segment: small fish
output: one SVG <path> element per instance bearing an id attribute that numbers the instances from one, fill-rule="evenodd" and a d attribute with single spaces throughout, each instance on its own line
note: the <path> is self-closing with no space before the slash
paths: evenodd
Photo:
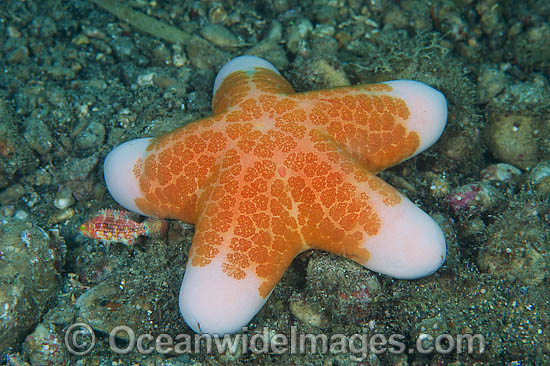
<path id="1" fill-rule="evenodd" d="M 156 218 L 148 218 L 140 224 L 129 217 L 129 212 L 120 210 L 106 209 L 101 209 L 99 214 L 86 222 L 79 227 L 79 230 L 83 236 L 101 241 L 107 244 L 114 243 L 123 243 L 127 245 L 132 245 L 136 238 L 142 235 L 148 236 L 154 238 L 160 238 L 164 236 L 167 229 L 167 225 L 166 221 Z"/>

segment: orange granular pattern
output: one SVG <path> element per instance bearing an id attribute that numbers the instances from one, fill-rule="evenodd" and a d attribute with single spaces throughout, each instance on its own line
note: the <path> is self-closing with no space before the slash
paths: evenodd
<path id="1" fill-rule="evenodd" d="M 218 90 L 213 101 L 214 116 L 188 125 L 156 139 L 144 160 L 137 163 L 133 170 L 138 178 L 143 196 L 135 204 L 145 213 L 159 217 L 174 218 L 197 224 L 189 259 L 194 266 L 207 266 L 215 260 L 222 260 L 222 270 L 237 281 L 251 275 L 260 279 L 259 294 L 267 297 L 297 253 L 309 248 L 316 248 L 344 255 L 364 264 L 370 255 L 362 244 L 368 237 L 377 235 L 381 223 L 370 197 L 376 192 L 387 206 L 399 204 L 401 198 L 396 191 L 373 174 L 412 155 L 420 144 L 417 133 L 407 131 L 403 122 L 409 118 L 409 110 L 404 101 L 391 96 L 391 87 L 384 84 L 342 88 L 307 93 L 295 94 L 287 81 L 272 71 L 258 68 L 255 72 L 236 72 L 227 77 Z"/>

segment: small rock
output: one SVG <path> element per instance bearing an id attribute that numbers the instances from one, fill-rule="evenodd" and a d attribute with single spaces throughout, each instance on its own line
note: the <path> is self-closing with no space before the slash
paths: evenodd
<path id="1" fill-rule="evenodd" d="M 227 12 L 221 3 L 215 2 L 211 5 L 211 7 L 208 14 L 209 22 L 215 24 L 222 23 L 226 20 L 228 15 Z"/>
<path id="2" fill-rule="evenodd" d="M 479 218 L 472 218 L 474 219 L 465 220 L 460 227 L 460 231 L 462 236 L 472 238 L 476 237 L 480 237 L 481 235 L 485 234 L 486 230 L 486 226 L 484 222 Z"/>
<path id="3" fill-rule="evenodd" d="M 27 127 L 24 133 L 24 138 L 28 143 L 30 147 L 41 155 L 46 155 L 51 149 L 53 145 L 53 138 L 49 129 L 45 123 L 41 120 L 36 118 L 32 118 L 25 123 Z"/>
<path id="4" fill-rule="evenodd" d="M 25 191 L 24 187 L 20 184 L 13 184 L 0 193 L 0 205 L 5 205 L 12 202 L 16 201 L 22 197 L 25 193 Z"/>
<path id="5" fill-rule="evenodd" d="M 546 195 L 550 194 L 550 162 L 546 161 L 540 163 L 531 170 L 528 176 L 528 181 L 529 185 L 535 189 L 539 194 Z"/>
<path id="6" fill-rule="evenodd" d="M 51 215 L 50 216 L 48 221 L 53 224 L 61 223 L 66 221 L 73 217 L 75 215 L 75 211 L 73 208 L 69 207 L 55 213 Z"/>
<path id="7" fill-rule="evenodd" d="M 287 38 L 286 42 L 288 51 L 294 54 L 299 54 L 303 55 L 304 52 L 307 48 L 307 39 L 312 31 L 313 27 L 312 23 L 306 18 L 302 18 L 294 23 L 289 29 L 287 34 Z"/>
<path id="8" fill-rule="evenodd" d="M 390 25 L 397 29 L 405 29 L 410 26 L 410 22 L 411 20 L 407 14 L 398 6 L 393 6 L 392 9 L 387 12 L 384 17 L 384 25 L 386 26 Z"/>
<path id="9" fill-rule="evenodd" d="M 47 99 L 49 103 L 58 108 L 61 109 L 67 108 L 68 104 L 69 104 L 65 90 L 61 88 L 56 88 L 52 87 L 48 92 L 46 96 Z"/>
<path id="10" fill-rule="evenodd" d="M 62 66 L 60 65 L 51 65 L 43 68 L 44 71 L 50 76 L 54 79 L 60 81 L 67 81 L 75 79 L 76 75 L 76 71 L 71 68 Z"/>
<path id="11" fill-rule="evenodd" d="M 335 55 L 339 47 L 340 47 L 338 41 L 334 37 L 330 37 L 326 36 L 327 37 L 314 37 L 311 43 L 311 47 L 314 54 L 331 55 Z"/>
<path id="12" fill-rule="evenodd" d="M 241 45 L 238 39 L 230 30 L 219 24 L 208 24 L 201 29 L 200 33 L 204 38 L 212 43 L 217 46 L 222 47 L 237 47 Z"/>
<path id="13" fill-rule="evenodd" d="M 503 163 L 497 163 L 499 164 L 494 164 L 487 167 L 481 171 L 481 181 L 499 181 L 504 182 L 511 181 L 516 178 L 520 177 L 522 173 L 521 170 L 509 164 Z"/>
<path id="14" fill-rule="evenodd" d="M 482 70 L 478 78 L 478 86 L 477 93 L 478 99 L 480 103 L 487 103 L 494 97 L 500 93 L 504 88 L 506 84 L 506 78 L 505 73 L 496 68 L 492 67 L 485 66 Z"/>
<path id="15" fill-rule="evenodd" d="M 48 309 L 51 301 L 58 291 L 58 280 L 55 268 L 56 256 L 54 251 L 49 248 L 51 238 L 40 229 L 26 222 L 8 219 L 6 224 L 0 226 L 0 252 L 2 256 L 2 268 L 0 272 L 0 329 L 0 349 L 18 345 L 23 339 L 36 325 L 41 317 Z"/>
<path id="16" fill-rule="evenodd" d="M 30 27 L 30 30 L 33 35 L 38 36 L 44 39 L 50 40 L 57 32 L 56 22 L 51 18 L 47 16 L 41 15 L 37 15 L 33 20 Z"/>
<path id="17" fill-rule="evenodd" d="M 8 217 L 12 217 L 14 215 L 15 211 L 15 209 L 13 205 L 7 205 L 0 208 L 0 216 Z"/>
<path id="18" fill-rule="evenodd" d="M 17 64 L 25 62 L 28 59 L 29 53 L 28 47 L 22 46 L 8 53 L 6 59 L 8 63 L 13 64 Z"/>
<path id="19" fill-rule="evenodd" d="M 53 203 L 55 207 L 61 210 L 65 209 L 73 205 L 75 202 L 74 198 L 70 189 L 65 188 L 60 191 L 56 196 Z"/>
<path id="20" fill-rule="evenodd" d="M 550 55 L 550 24 L 543 22 L 539 25 L 533 26 L 512 40 L 512 51 L 515 62 L 525 69 L 529 69 L 534 68 L 539 69 L 543 69 L 549 65 Z"/>
<path id="21" fill-rule="evenodd" d="M 430 183 L 429 189 L 432 196 L 436 198 L 440 199 L 448 195 L 450 191 L 450 183 L 448 179 L 445 175 L 441 175 L 431 172 L 425 175 Z"/>
<path id="22" fill-rule="evenodd" d="M 83 45 L 87 45 L 90 43 L 90 39 L 84 34 L 79 34 L 74 38 L 72 39 L 72 43 L 78 46 Z"/>
<path id="23" fill-rule="evenodd" d="M 29 216 L 29 213 L 24 210 L 17 210 L 14 215 L 14 218 L 18 220 L 23 221 L 27 220 Z"/>
<path id="24" fill-rule="evenodd" d="M 152 62 L 157 65 L 161 65 L 162 66 L 171 64 L 171 59 L 172 55 L 165 43 L 157 40 L 150 45 L 151 49 L 150 54 L 152 58 Z"/>
<path id="25" fill-rule="evenodd" d="M 24 353 L 27 355 L 32 366 L 57 365 L 65 365 L 67 357 L 66 347 L 62 338 L 56 332 L 53 325 L 47 326 L 43 324 L 39 324 L 36 328 L 33 333 L 27 336 L 23 345 Z"/>
<path id="26" fill-rule="evenodd" d="M 541 285 L 547 276 L 549 266 L 549 262 L 544 250 L 547 244 L 545 240 L 547 225 L 538 214 L 533 214 L 528 208 L 520 207 L 513 207 L 502 214 L 501 219 L 487 229 L 486 242 L 482 244 L 477 261 L 480 269 L 498 278 L 513 281 L 518 280 L 525 284 L 532 286 Z"/>
<path id="27" fill-rule="evenodd" d="M 174 66 L 179 68 L 189 63 L 189 62 L 185 53 L 183 49 L 180 44 L 176 44 L 172 46 L 173 52 L 172 58 L 172 62 Z"/>
<path id="28" fill-rule="evenodd" d="M 508 100 L 513 102 L 515 108 L 520 108 L 524 110 L 529 110 L 540 106 L 549 103 L 548 95 L 550 94 L 550 90 L 546 78 L 542 75 L 535 74 L 532 80 L 516 83 L 507 88 L 508 93 L 507 94 Z"/>
<path id="29" fill-rule="evenodd" d="M 336 322 L 346 324 L 352 322 L 356 324 L 368 323 L 377 311 L 372 305 L 372 300 L 381 293 L 381 287 L 377 277 L 359 264 L 350 260 L 323 253 L 319 253 L 309 260 L 307 267 L 307 281 L 306 286 L 307 302 L 314 304 L 327 312 L 327 317 L 332 323 Z"/>
<path id="30" fill-rule="evenodd" d="M 220 50 L 211 43 L 201 37 L 193 36 L 190 40 L 187 46 L 187 54 L 192 65 L 202 70 L 206 69 L 211 70 L 218 69 L 225 63 L 231 59 L 230 54 Z"/>
<path id="31" fill-rule="evenodd" d="M 504 36 L 504 30 L 507 25 L 503 20 L 503 16 L 502 14 L 503 10 L 501 5 L 497 2 L 492 6 L 487 8 L 487 9 L 481 16 L 480 22 L 483 29 L 486 34 L 495 37 Z"/>
<path id="32" fill-rule="evenodd" d="M 90 173 L 97 165 L 99 161 L 97 154 L 95 154 L 85 158 L 72 158 L 67 160 L 63 166 L 59 169 L 59 173 L 58 177 L 62 182 L 77 181 L 83 181 L 87 178 Z"/>
<path id="33" fill-rule="evenodd" d="M 138 53 L 139 53 L 134 44 L 131 40 L 126 37 L 118 37 L 109 42 L 115 57 L 120 61 L 128 61 L 133 60 Z M 102 42 L 101 40 L 97 42 Z M 103 51 L 101 52 L 108 53 Z"/>
<path id="34" fill-rule="evenodd" d="M 99 145 L 103 144 L 105 137 L 105 127 L 101 123 L 97 122 L 91 122 L 76 138 L 76 142 L 79 149 L 84 150 L 99 146 Z"/>
<path id="35" fill-rule="evenodd" d="M 140 322 L 147 316 L 141 311 L 136 311 L 136 306 L 140 302 L 124 303 L 119 299 L 121 292 L 121 287 L 124 287 L 119 279 L 112 277 L 87 291 L 78 298 L 75 305 L 79 316 L 87 320 L 91 327 L 95 329 L 108 334 L 116 325 L 123 324 L 135 330 L 138 329 Z M 121 332 L 118 336 L 122 338 L 129 335 Z"/>
<path id="36" fill-rule="evenodd" d="M 475 183 L 464 185 L 456 189 L 445 198 L 445 202 L 455 214 L 461 213 L 469 215 L 482 213 L 497 206 L 504 199 L 504 195 L 496 188 L 485 182 L 478 182 L 480 183 Z"/>
<path id="37" fill-rule="evenodd" d="M 294 80 L 298 80 L 302 87 L 313 90 L 318 89 L 332 88 L 342 86 L 349 86 L 350 82 L 339 62 L 336 58 L 329 57 L 327 58 L 316 57 L 312 58 L 300 58 L 302 57 L 296 59 L 293 65 L 295 70 Z"/>
<path id="38" fill-rule="evenodd" d="M 277 20 L 273 20 L 270 28 L 264 38 L 264 41 L 278 43 L 282 38 L 283 31 L 283 27 L 281 23 Z"/>
<path id="39" fill-rule="evenodd" d="M 289 305 L 290 311 L 297 319 L 303 323 L 313 327 L 319 328 L 326 327 L 328 323 L 328 319 L 319 310 L 319 309 L 303 300 L 298 298 L 299 299 L 291 299 Z"/>
<path id="40" fill-rule="evenodd" d="M 538 152 L 538 143 L 536 134 L 538 130 L 538 122 L 533 116 L 518 114 L 495 114 L 490 116 L 489 121 L 489 127 L 486 133 L 486 138 L 489 149 L 496 158 L 502 161 L 524 169 L 530 168 L 536 164 Z"/>
<path id="41" fill-rule="evenodd" d="M 279 45 L 275 42 L 270 40 L 265 40 L 258 43 L 246 53 L 252 55 L 266 59 L 274 65 L 278 70 L 282 70 L 286 69 L 289 63 L 285 50 Z"/>

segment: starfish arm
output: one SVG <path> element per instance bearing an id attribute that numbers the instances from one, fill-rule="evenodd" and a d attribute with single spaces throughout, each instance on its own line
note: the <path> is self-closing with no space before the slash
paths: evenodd
<path id="1" fill-rule="evenodd" d="M 286 79 L 282 77 L 275 67 L 263 59 L 251 56 L 242 56 L 234 59 L 227 64 L 219 71 L 214 85 L 212 105 L 213 113 L 217 114 L 225 112 L 236 106 L 248 98 L 254 97 L 261 94 L 265 95 L 288 94 L 294 93 L 293 88 Z"/>
<path id="2" fill-rule="evenodd" d="M 348 152 L 369 171 L 378 172 L 409 158 L 423 151 L 433 144 L 441 134 L 445 126 L 447 114 L 447 106 L 444 96 L 436 90 L 420 82 L 404 80 L 383 83 L 345 87 L 297 94 L 292 97 L 299 100 L 299 108 L 306 112 L 305 123 L 311 127 L 322 130 L 338 145 Z"/>
<path id="3" fill-rule="evenodd" d="M 233 169 L 234 166 L 247 165 L 235 157 L 226 159 L 215 184 L 210 191 L 205 192 L 207 198 L 201 199 L 200 218 L 197 223 L 189 258 L 180 293 L 180 310 L 187 324 L 197 332 L 231 333 L 239 330 L 259 311 L 293 259 L 303 249 L 302 240 L 298 233 L 296 221 L 283 206 L 288 204 L 289 197 L 284 191 L 281 180 L 274 179 L 275 165 L 267 161 L 257 161 L 241 171 Z M 278 192 L 268 197 L 268 180 L 270 188 Z"/>
<path id="4" fill-rule="evenodd" d="M 137 209 L 131 209 L 147 216 L 177 219 L 195 224 L 197 217 L 199 199 L 211 185 L 227 144 L 227 137 L 215 126 L 219 120 L 215 118 L 206 118 L 175 130 L 168 134 L 160 136 L 154 139 L 143 139 L 146 146 L 142 147 L 142 151 L 130 164 L 132 186 L 136 186 L 136 192 L 128 199 Z M 113 153 L 123 154 L 119 147 Z M 117 180 L 114 176 L 109 180 Z"/>
<path id="5" fill-rule="evenodd" d="M 389 185 L 365 169 L 324 135 L 319 133 L 311 138 L 315 143 L 313 149 L 303 147 L 296 152 L 289 154 L 282 164 L 288 177 L 287 184 L 291 200 L 294 204 L 294 211 L 300 233 L 308 247 L 327 251 L 346 256 L 373 270 L 398 278 L 418 278 L 433 273 L 442 263 L 445 257 L 445 240 L 440 228 L 429 216 Z"/>

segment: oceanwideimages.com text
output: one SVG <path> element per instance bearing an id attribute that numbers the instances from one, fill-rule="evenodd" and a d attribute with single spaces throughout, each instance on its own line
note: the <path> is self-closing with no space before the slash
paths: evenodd
<path id="1" fill-rule="evenodd" d="M 199 354 L 226 353 L 283 354 L 287 353 L 294 354 L 318 353 L 325 354 L 349 354 L 352 361 L 363 361 L 370 354 L 380 354 L 388 352 L 395 354 L 408 353 L 431 354 L 435 353 L 444 354 L 454 353 L 481 354 L 485 352 L 485 337 L 480 334 L 442 334 L 434 335 L 423 333 L 411 342 L 403 335 L 395 333 L 391 335 L 360 333 L 350 335 L 338 334 L 325 334 L 299 333 L 294 325 L 290 328 L 290 334 L 279 333 L 266 327 L 259 331 L 250 331 L 245 326 L 240 333 L 220 335 L 212 334 L 180 334 L 176 335 L 160 334 L 155 336 L 149 333 L 138 334 L 130 327 L 122 325 L 114 328 L 110 331 L 108 339 L 110 351 L 119 354 L 127 354 L 133 352 L 144 354 Z M 64 339 L 67 350 L 75 355 L 83 356 L 91 352 L 96 343 L 96 337 L 92 328 L 87 323 L 76 323 L 67 328 Z"/>

